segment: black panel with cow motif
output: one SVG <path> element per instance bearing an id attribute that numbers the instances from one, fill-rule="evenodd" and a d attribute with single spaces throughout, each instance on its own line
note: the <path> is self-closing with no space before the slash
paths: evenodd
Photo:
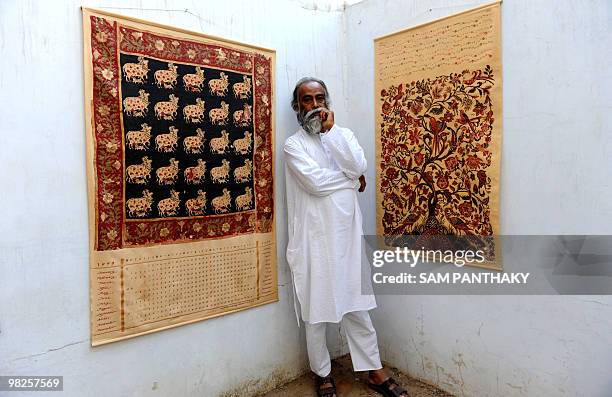
<path id="1" fill-rule="evenodd" d="M 124 150 L 126 219 L 148 219 L 170 217 L 202 216 L 253 209 L 255 205 L 253 178 L 253 114 L 252 76 L 200 66 L 172 63 L 122 53 L 120 58 L 122 74 L 121 97 L 124 134 Z"/>

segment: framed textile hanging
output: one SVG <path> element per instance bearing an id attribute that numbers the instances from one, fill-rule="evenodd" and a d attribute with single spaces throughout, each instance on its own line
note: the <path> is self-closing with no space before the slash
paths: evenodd
<path id="1" fill-rule="evenodd" d="M 274 51 L 96 10 L 83 8 L 88 190 L 89 194 L 91 327 L 92 346 L 102 344 L 278 301 L 274 217 L 273 149 L 274 145 Z"/>
<path id="2" fill-rule="evenodd" d="M 391 244 L 397 236 L 414 236 L 410 240 L 418 250 L 432 242 L 445 248 L 479 248 L 486 254 L 486 260 L 477 265 L 501 270 L 501 249 L 493 237 L 499 234 L 499 188 L 501 153 L 502 108 L 500 3 L 495 2 L 451 16 L 375 39 L 375 89 L 377 188 L 377 232 Z M 473 236 L 485 236 L 477 240 Z"/>

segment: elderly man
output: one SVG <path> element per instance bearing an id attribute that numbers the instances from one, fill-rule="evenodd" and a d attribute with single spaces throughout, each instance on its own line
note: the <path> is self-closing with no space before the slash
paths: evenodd
<path id="1" fill-rule="evenodd" d="M 334 123 L 334 114 L 329 108 L 329 95 L 325 83 L 319 79 L 307 77 L 298 81 L 293 93 L 292 106 L 302 127 L 286 141 L 284 149 L 285 159 L 289 239 L 287 249 L 287 259 L 292 272 L 297 311 L 298 302 L 306 330 L 307 348 L 311 369 L 316 375 L 317 395 L 328 397 L 336 397 L 335 383 L 330 375 L 331 363 L 325 337 L 327 323 L 341 323 L 346 335 L 353 365 L 355 371 L 369 371 L 369 386 L 387 397 L 407 397 L 408 393 L 382 370 L 376 335 L 368 311 L 376 307 L 375 296 L 361 294 L 362 217 L 355 192 L 365 190 L 366 161 L 363 151 L 351 130 L 340 127 Z"/>

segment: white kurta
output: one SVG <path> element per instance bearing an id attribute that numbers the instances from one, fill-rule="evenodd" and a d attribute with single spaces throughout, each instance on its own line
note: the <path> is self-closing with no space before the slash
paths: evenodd
<path id="1" fill-rule="evenodd" d="M 284 147 L 288 217 L 288 233 L 287 260 L 292 272 L 295 291 L 301 308 L 302 319 L 308 323 L 329 322 L 339 323 L 345 313 L 376 308 L 374 295 L 361 295 L 362 216 L 357 199 L 357 190 L 360 184 L 358 178 L 365 173 L 367 165 L 363 151 L 351 130 L 334 125 L 326 134 L 310 135 L 302 129 L 287 139 Z"/>

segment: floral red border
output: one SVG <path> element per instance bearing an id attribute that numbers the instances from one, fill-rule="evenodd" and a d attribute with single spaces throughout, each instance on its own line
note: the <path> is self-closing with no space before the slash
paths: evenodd
<path id="1" fill-rule="evenodd" d="M 202 240 L 258 232 L 265 233 L 273 230 L 273 161 L 272 138 L 272 82 L 271 59 L 261 54 L 247 52 L 218 45 L 201 43 L 159 35 L 118 25 L 101 17 L 91 16 L 91 42 L 93 73 L 93 105 L 95 148 L 96 205 L 95 210 L 97 232 L 96 249 L 102 251 L 128 247 Z M 205 217 L 149 220 L 140 222 L 125 222 L 124 215 L 123 188 L 124 173 L 121 118 L 121 100 L 119 96 L 120 72 L 118 57 L 118 50 L 151 57 L 253 74 L 255 113 L 254 123 L 255 129 L 254 170 L 256 210 L 251 211 Z"/>

